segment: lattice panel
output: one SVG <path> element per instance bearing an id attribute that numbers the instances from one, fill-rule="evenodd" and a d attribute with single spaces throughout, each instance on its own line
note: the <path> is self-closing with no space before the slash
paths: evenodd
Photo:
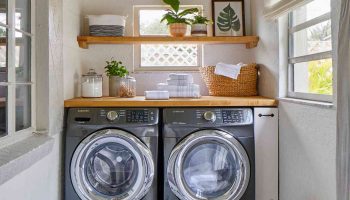
<path id="1" fill-rule="evenodd" d="M 154 44 L 148 45 L 141 45 L 141 67 L 151 67 L 174 66 L 198 66 L 198 46 L 194 44 L 180 44 L 172 45 Z"/>

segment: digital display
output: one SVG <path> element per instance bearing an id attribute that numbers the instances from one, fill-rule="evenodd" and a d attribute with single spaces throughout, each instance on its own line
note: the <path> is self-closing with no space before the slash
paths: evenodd
<path id="1" fill-rule="evenodd" d="M 127 123 L 128 122 L 148 122 L 148 111 L 146 110 L 129 110 L 131 111 L 127 111 L 126 116 Z"/>
<path id="2" fill-rule="evenodd" d="M 244 117 L 243 117 L 244 115 L 242 110 L 223 110 L 222 113 L 223 122 L 226 123 L 239 123 L 244 122 Z"/>

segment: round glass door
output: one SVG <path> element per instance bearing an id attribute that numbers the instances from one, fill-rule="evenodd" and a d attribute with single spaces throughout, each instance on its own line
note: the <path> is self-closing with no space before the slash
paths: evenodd
<path id="1" fill-rule="evenodd" d="M 175 194 L 181 199 L 190 199 L 196 200 L 200 199 L 233 200 L 239 199 L 243 194 L 249 182 L 250 170 L 249 159 L 242 145 L 232 136 L 222 131 L 200 131 L 190 135 L 175 147 L 173 152 L 170 157 L 168 168 L 168 180 Z"/>
<path id="2" fill-rule="evenodd" d="M 85 173 L 87 177 L 88 183 L 98 192 L 103 194 L 107 196 L 122 196 L 129 191 L 131 187 L 135 184 L 138 174 L 138 165 L 136 157 L 132 151 L 123 145 L 115 143 L 108 143 L 103 145 L 102 145 L 92 151 L 88 157 L 85 163 Z"/>
<path id="3" fill-rule="evenodd" d="M 139 139 L 128 133 L 118 130 L 109 129 L 94 133 L 82 141 L 75 151 L 71 164 L 71 177 L 74 188 L 81 199 L 92 200 L 105 200 L 110 199 L 131 200 L 141 199 L 148 190 L 153 180 L 154 172 L 154 167 L 151 152 Z"/>

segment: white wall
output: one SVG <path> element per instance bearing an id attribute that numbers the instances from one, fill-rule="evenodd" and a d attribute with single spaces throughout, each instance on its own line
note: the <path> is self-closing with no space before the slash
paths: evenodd
<path id="1" fill-rule="evenodd" d="M 82 0 L 73 0 L 75 1 L 67 0 L 63 0 L 63 12 L 64 10 L 63 19 L 63 49 L 64 83 L 64 98 L 69 99 L 75 97 L 80 96 L 80 87 L 79 83 L 81 76 L 82 72 L 80 56 L 80 49 L 76 40 L 77 36 L 80 35 L 81 8 L 81 4 Z"/>
<path id="2" fill-rule="evenodd" d="M 252 29 L 253 35 L 256 35 L 260 37 L 260 40 L 257 48 L 253 49 L 255 58 L 260 67 L 259 90 L 260 95 L 275 98 L 278 94 L 278 65 L 279 61 L 278 50 L 278 29 L 277 22 L 271 22 L 264 20 L 263 16 L 263 5 L 264 1 L 258 0 L 253 0 L 251 6 L 252 12 Z"/>
<path id="3" fill-rule="evenodd" d="M 123 62 L 131 72 L 134 64 L 133 55 L 133 45 L 91 45 L 88 49 L 81 49 L 81 66 L 84 73 L 85 73 L 91 68 L 95 68 L 100 74 L 104 73 L 105 61 L 111 59 L 112 57 Z M 128 15 L 126 31 L 126 35 L 132 35 L 133 31 L 133 5 L 158 5 L 163 2 L 159 0 L 136 0 L 132 1 L 118 0 L 100 0 L 98 1 L 84 0 L 82 7 L 82 16 L 93 14 L 111 14 Z M 244 45 L 207 45 L 204 47 L 203 66 L 214 65 L 218 62 L 236 63 L 241 62 L 250 63 L 255 61 L 252 50 L 246 49 Z M 157 83 L 165 81 L 168 73 L 164 72 L 150 73 L 143 73 L 131 74 L 136 77 L 137 83 L 137 91 L 138 95 L 143 95 L 143 90 L 148 90 L 155 89 Z M 204 15 L 211 17 L 211 0 L 183 0 L 180 2 L 184 5 L 204 5 Z M 208 92 L 198 72 L 194 72 L 193 75 L 196 83 L 201 84 L 202 95 L 206 95 Z M 104 76 L 104 95 L 108 95 L 108 80 L 106 76 Z M 246 10 L 247 16 L 249 16 L 250 10 L 250 1 L 246 0 Z M 250 25 L 250 18 L 248 17 L 246 21 L 247 23 L 247 32 L 251 32 Z M 82 27 L 82 30 L 87 28 Z"/>
<path id="4" fill-rule="evenodd" d="M 279 106 L 280 114 L 280 163 L 280 199 L 285 200 L 310 200 L 314 199 L 321 200 L 336 200 L 336 181 L 335 177 L 336 173 L 335 159 L 336 153 L 336 111 L 331 109 L 324 109 L 312 106 L 307 106 L 298 104 L 281 102 Z"/>
<path id="5" fill-rule="evenodd" d="M 281 101 L 279 104 L 280 113 L 279 118 L 279 183 L 280 200 L 327 200 L 336 199 L 336 186 L 335 182 L 336 168 L 335 164 L 336 152 L 336 125 L 335 121 L 336 115 L 336 110 L 285 102 Z M 280 87 L 285 86 L 283 72 L 279 77 L 279 52 L 278 23 L 274 21 L 270 22 L 266 21 L 263 17 L 263 1 L 255 0 L 252 3 L 252 8 L 253 34 L 260 36 L 261 40 L 258 46 L 255 50 L 255 55 L 257 62 L 263 64 L 262 75 L 265 77 L 259 81 L 260 93 L 270 97 L 277 97 L 284 95 L 278 91 L 284 91 Z M 281 81 L 278 87 L 279 79 Z"/>

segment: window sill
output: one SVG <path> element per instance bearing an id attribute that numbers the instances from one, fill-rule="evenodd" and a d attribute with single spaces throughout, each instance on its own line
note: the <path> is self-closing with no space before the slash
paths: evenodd
<path id="1" fill-rule="evenodd" d="M 299 104 L 304 105 L 317 107 L 329 109 L 335 109 L 335 108 L 334 104 L 328 102 L 314 101 L 310 100 L 298 99 L 285 97 L 283 98 L 282 98 L 277 99 L 281 102 L 285 102 Z"/>
<path id="2" fill-rule="evenodd" d="M 52 150 L 54 139 L 46 135 L 31 134 L 32 135 L 22 140 L 4 147 L 0 147 L 0 185 L 1 185 L 17 175 L 21 172 L 27 169 L 34 164 L 50 153 Z"/>
<path id="3" fill-rule="evenodd" d="M 138 68 L 134 68 L 133 71 L 134 74 L 143 73 L 151 73 L 158 72 L 162 73 L 166 72 L 170 73 L 171 72 L 183 72 L 185 71 L 187 73 L 198 73 L 199 71 L 198 67 L 136 67 Z"/>

